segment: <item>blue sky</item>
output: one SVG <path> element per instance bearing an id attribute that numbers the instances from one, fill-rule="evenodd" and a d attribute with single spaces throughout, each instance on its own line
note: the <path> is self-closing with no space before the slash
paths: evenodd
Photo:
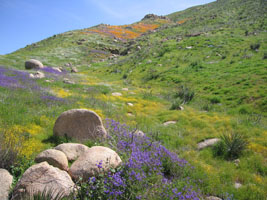
<path id="1" fill-rule="evenodd" d="M 160 15 L 166 15 L 193 6 L 212 2 L 212 0 L 0 0 L 0 23 L 1 27 L 0 34 L 0 54 L 5 54 L 10 53 L 29 44 L 36 42 L 56 34 L 76 29 L 87 28 L 102 23 L 116 25 L 129 24 L 140 20 L 145 14 L 152 13 Z"/>

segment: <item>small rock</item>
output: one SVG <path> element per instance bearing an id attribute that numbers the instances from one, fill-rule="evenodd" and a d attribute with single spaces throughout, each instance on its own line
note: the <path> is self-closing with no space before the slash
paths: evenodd
<path id="1" fill-rule="evenodd" d="M 0 169 L 0 199 L 3 200 L 8 200 L 9 193 L 13 180 L 13 176 L 11 175 L 10 174 L 6 169 Z"/>
<path id="2" fill-rule="evenodd" d="M 66 78 L 64 78 L 63 81 L 64 83 L 69 84 L 75 84 L 75 82 L 70 80 Z"/>
<path id="3" fill-rule="evenodd" d="M 243 186 L 242 185 L 242 184 L 237 182 L 236 181 L 234 186 L 237 190 L 238 189 Z"/>
<path id="4" fill-rule="evenodd" d="M 206 197 L 206 200 L 223 200 L 221 198 L 213 196 L 208 196 L 210 197 Z"/>
<path id="5" fill-rule="evenodd" d="M 134 136 L 139 137 L 144 137 L 145 136 L 144 132 L 140 130 L 136 130 L 133 134 Z"/>
<path id="6" fill-rule="evenodd" d="M 66 155 L 68 160 L 70 161 L 74 161 L 75 160 L 79 157 L 90 148 L 82 144 L 74 143 L 64 143 L 62 144 L 61 144 L 55 147 L 55 149 L 61 151 Z"/>
<path id="7" fill-rule="evenodd" d="M 74 188 L 74 184 L 69 174 L 68 173 L 50 165 L 46 162 L 41 162 L 43 163 L 36 164 L 27 169 L 18 182 L 15 187 L 12 196 L 12 200 L 20 200 L 25 199 L 26 195 L 31 197 L 35 194 L 42 193 L 46 192 L 52 194 L 52 199 L 55 199 L 58 194 L 62 197 L 68 196 L 72 192 Z"/>
<path id="8" fill-rule="evenodd" d="M 46 150 L 37 155 L 36 159 L 35 157 L 35 162 L 39 163 L 42 162 L 46 161 L 49 164 L 62 170 L 68 171 L 68 160 L 65 154 L 61 151 L 53 149 L 50 149 Z"/>
<path id="9" fill-rule="evenodd" d="M 184 108 L 183 106 L 179 106 L 179 110 L 182 110 L 183 112 Z"/>
<path id="10" fill-rule="evenodd" d="M 213 146 L 214 145 L 220 141 L 220 139 L 218 138 L 211 138 L 213 139 L 208 139 L 202 142 L 198 143 L 198 150 L 201 150 L 207 147 Z"/>
<path id="11" fill-rule="evenodd" d="M 132 117 L 133 117 L 135 116 L 131 113 L 127 113 L 127 116 Z"/>
<path id="12" fill-rule="evenodd" d="M 66 63 L 65 66 L 67 67 L 71 67 L 73 65 L 70 63 Z"/>
<path id="13" fill-rule="evenodd" d="M 74 109 L 63 112 L 60 116 L 59 116 L 55 123 L 53 130 L 54 135 L 57 136 L 65 136 L 76 139 L 76 140 L 80 141 L 84 141 L 89 139 L 93 140 L 97 138 L 102 139 L 107 137 L 107 133 L 103 125 L 101 118 L 94 112 L 89 110 L 83 109 Z"/>
<path id="14" fill-rule="evenodd" d="M 25 69 L 37 69 L 44 68 L 43 64 L 38 60 L 34 59 L 31 59 L 25 62 Z"/>
<path id="15" fill-rule="evenodd" d="M 178 122 L 174 121 L 168 121 L 166 122 L 162 125 L 167 126 L 172 124 L 176 124 Z"/>
<path id="16" fill-rule="evenodd" d="M 131 103 L 127 103 L 127 105 L 132 107 L 135 106 Z"/>
<path id="17" fill-rule="evenodd" d="M 78 71 L 76 67 L 71 67 L 71 72 L 73 73 L 77 73 Z"/>
<path id="18" fill-rule="evenodd" d="M 152 60 L 148 60 L 147 63 L 148 64 L 152 63 Z"/>
<path id="19" fill-rule="evenodd" d="M 77 180 L 80 176 L 84 180 L 88 180 L 89 177 L 98 175 L 99 174 L 105 171 L 107 171 L 111 168 L 115 168 L 119 166 L 122 162 L 121 159 L 117 153 L 111 149 L 106 147 L 99 146 L 96 146 L 92 147 L 78 158 L 72 165 L 69 172 L 74 179 Z"/>
<path id="20" fill-rule="evenodd" d="M 192 46 L 188 46 L 188 47 L 185 48 L 187 49 L 192 49 Z"/>
<path id="21" fill-rule="evenodd" d="M 122 94 L 118 92 L 116 92 L 111 94 L 114 96 L 122 96 Z"/>
<path id="22" fill-rule="evenodd" d="M 37 71 L 37 72 L 29 74 L 29 77 L 35 79 L 40 79 L 45 77 L 45 74 L 43 72 Z"/>
<path id="23" fill-rule="evenodd" d="M 141 47 L 139 46 L 137 46 L 137 50 L 141 50 Z"/>
<path id="24" fill-rule="evenodd" d="M 122 88 L 122 91 L 128 91 L 130 89 L 126 88 Z"/>
<path id="25" fill-rule="evenodd" d="M 58 67 L 52 67 L 52 69 L 56 71 L 61 73 L 63 71 Z"/>
<path id="26" fill-rule="evenodd" d="M 232 162 L 237 166 L 239 166 L 240 160 L 241 159 L 237 159 Z"/>

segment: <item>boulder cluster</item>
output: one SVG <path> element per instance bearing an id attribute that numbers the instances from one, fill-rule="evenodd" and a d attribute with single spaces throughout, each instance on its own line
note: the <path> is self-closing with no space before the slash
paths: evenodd
<path id="1" fill-rule="evenodd" d="M 109 169 L 118 167 L 122 161 L 118 154 L 110 148 L 98 146 L 89 147 L 79 143 L 63 143 L 53 148 L 45 150 L 37 155 L 35 159 L 35 164 L 26 170 L 15 186 L 12 193 L 12 200 L 20 200 L 25 199 L 26 196 L 32 196 L 36 194 L 50 193 L 52 200 L 59 196 L 64 197 L 68 196 L 75 191 L 75 182 L 79 180 L 88 180 L 89 177 L 96 176 L 109 170 Z M 74 109 L 62 113 L 55 122 L 54 129 L 54 136 L 65 136 L 73 138 L 78 141 L 82 141 L 98 139 L 107 137 L 107 132 L 103 126 L 101 118 L 97 114 L 92 111 L 83 109 Z M 13 177 L 5 169 L 0 169 L 0 178 L 1 182 L 0 191 L 0 199 L 2 200 L 8 199 L 8 194 L 12 183 Z"/>

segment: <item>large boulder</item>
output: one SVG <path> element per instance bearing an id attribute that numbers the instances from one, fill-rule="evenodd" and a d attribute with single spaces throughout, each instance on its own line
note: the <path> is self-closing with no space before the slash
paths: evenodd
<path id="1" fill-rule="evenodd" d="M 35 59 L 29 59 L 31 60 L 27 60 L 25 63 L 25 69 L 37 69 L 44 68 L 43 64 L 39 61 Z"/>
<path id="2" fill-rule="evenodd" d="M 75 160 L 79 157 L 90 148 L 82 144 L 74 143 L 64 143 L 62 144 L 61 144 L 55 147 L 55 149 L 61 151 L 66 155 L 68 160 L 70 161 L 74 161 Z"/>
<path id="3" fill-rule="evenodd" d="M 36 159 L 35 157 L 35 162 L 40 163 L 45 161 L 47 162 L 51 165 L 60 169 L 67 171 L 68 169 L 68 160 L 65 154 L 61 151 L 54 149 L 48 149 L 44 151 L 37 155 Z"/>
<path id="4" fill-rule="evenodd" d="M 101 139 L 102 138 L 106 138 L 107 134 L 107 133 L 103 125 L 101 118 L 94 112 L 89 110 L 83 109 L 71 109 L 73 110 L 66 111 L 61 114 L 56 121 L 54 127 L 53 132 L 55 136 L 64 136 L 68 137 L 73 138 L 79 141 L 84 141 L 89 139 L 93 140 L 97 138 Z"/>
<path id="5" fill-rule="evenodd" d="M 8 171 L 4 169 L 0 169 L 0 199 L 3 200 L 8 200 L 9 192 L 11 185 L 12 185 L 13 177 Z"/>
<path id="6" fill-rule="evenodd" d="M 35 194 L 42 194 L 44 193 L 52 195 L 51 199 L 55 199 L 57 195 L 64 197 L 68 196 L 73 191 L 74 187 L 74 183 L 68 173 L 50 165 L 46 161 L 38 164 L 34 165 L 27 169 L 15 187 L 12 196 L 12 200 L 23 200 L 27 196 L 32 196 Z"/>
<path id="7" fill-rule="evenodd" d="M 98 175 L 99 174 L 105 171 L 107 171 L 111 168 L 115 168 L 119 166 L 122 162 L 119 156 L 116 152 L 109 148 L 100 146 L 94 146 L 87 151 L 83 154 L 74 162 L 70 168 L 69 172 L 72 177 L 73 178 L 77 180 L 80 176 L 84 180 L 88 180 L 89 177 Z"/>

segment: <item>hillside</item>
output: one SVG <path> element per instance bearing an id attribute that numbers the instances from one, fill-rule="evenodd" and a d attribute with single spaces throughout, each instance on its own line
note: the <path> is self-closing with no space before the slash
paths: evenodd
<path id="1" fill-rule="evenodd" d="M 190 174 L 191 179 L 200 180 L 198 186 L 203 196 L 215 196 L 225 199 L 266 199 L 267 179 L 266 175 L 267 143 L 266 117 L 267 111 L 266 85 L 267 47 L 267 5 L 265 0 L 218 0 L 208 4 L 194 7 L 165 16 L 147 15 L 140 21 L 129 25 L 117 26 L 102 24 L 89 28 L 62 33 L 25 47 L 7 55 L 0 56 L 0 132 L 3 136 L 1 141 L 2 145 L 9 142 L 19 153 L 18 157 L 23 164 L 10 163 L 16 167 L 17 178 L 37 153 L 56 144 L 51 138 L 53 134 L 53 126 L 57 117 L 64 111 L 75 108 L 84 108 L 92 110 L 104 119 L 113 119 L 134 129 L 141 130 L 190 163 L 196 170 Z M 206 139 L 217 138 L 231 133 L 240 135 L 248 141 L 248 146 L 241 154 L 230 159 L 222 156 L 213 148 L 198 149 L 198 144 Z M 58 72 L 49 68 L 42 70 L 46 77 L 41 79 L 31 79 L 27 76 L 35 70 L 25 70 L 24 62 L 33 58 L 39 60 L 47 67 L 61 67 L 62 71 Z M 71 67 L 76 67 L 79 73 L 71 73 Z M 66 79 L 72 83 L 67 85 Z M 93 146 L 89 141 L 86 145 Z M 236 189 L 236 184 L 242 185 Z"/>

